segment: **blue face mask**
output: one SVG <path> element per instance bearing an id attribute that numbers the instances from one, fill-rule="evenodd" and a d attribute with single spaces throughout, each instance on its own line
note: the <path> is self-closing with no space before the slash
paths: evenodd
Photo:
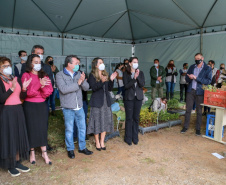
<path id="1" fill-rule="evenodd" d="M 74 72 L 77 72 L 79 69 L 79 65 L 75 65 L 75 67 L 73 69 Z"/>

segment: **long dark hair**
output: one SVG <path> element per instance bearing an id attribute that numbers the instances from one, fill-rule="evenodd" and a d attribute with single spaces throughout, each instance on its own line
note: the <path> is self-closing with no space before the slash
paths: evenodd
<path id="1" fill-rule="evenodd" d="M 29 54 L 26 64 L 26 72 L 30 73 L 31 72 L 33 68 L 32 69 L 32 64 L 33 58 L 37 57 L 40 58 L 39 55 L 35 54 L 31 54 L 30 56 Z M 43 70 L 42 68 L 39 72 L 38 70 L 38 77 L 40 78 L 44 78 L 42 77 L 48 76 Z"/>
<path id="2" fill-rule="evenodd" d="M 115 72 L 118 68 L 119 70 L 119 68 L 122 64 L 123 63 L 118 63 L 115 68 L 114 71 Z"/>
<path id="3" fill-rule="evenodd" d="M 168 63 L 167 68 L 170 68 L 171 66 L 170 62 L 171 64 L 171 61 L 173 61 L 173 63 L 174 63 L 174 60 L 172 60 L 171 59 Z M 174 67 L 176 66 L 173 64 L 173 68 Z"/>
<path id="4" fill-rule="evenodd" d="M 92 64 L 91 75 L 92 73 L 95 78 L 97 82 L 98 81 L 99 83 L 100 79 L 100 78 L 98 70 L 96 66 L 97 66 L 98 62 L 99 59 L 103 61 L 104 62 L 102 58 L 98 57 L 97 57 L 93 59 Z M 101 72 L 103 76 L 105 76 L 109 77 L 108 73 L 107 73 L 106 69 Z"/>
<path id="5" fill-rule="evenodd" d="M 127 65 L 126 70 L 127 73 L 131 75 L 131 66 L 129 65 Z M 135 59 L 139 60 L 138 59 L 137 57 L 130 57 L 129 59 L 129 63 L 130 63 Z"/>

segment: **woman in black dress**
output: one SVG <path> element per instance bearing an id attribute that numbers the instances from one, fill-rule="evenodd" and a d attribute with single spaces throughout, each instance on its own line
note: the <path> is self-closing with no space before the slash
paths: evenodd
<path id="1" fill-rule="evenodd" d="M 132 145 L 132 141 L 134 144 L 138 144 L 138 135 L 139 117 L 142 104 L 143 96 L 143 88 L 145 84 L 145 80 L 143 72 L 138 69 L 138 58 L 136 57 L 131 57 L 129 60 L 129 65 L 128 65 L 126 70 L 123 75 L 123 81 L 125 89 L 124 103 L 126 115 L 125 132 L 125 136 L 124 140 L 128 145 Z"/>
<path id="2" fill-rule="evenodd" d="M 105 66 L 102 58 L 95 58 L 92 62 L 92 70 L 89 76 L 88 82 L 92 91 L 92 93 L 90 101 L 90 106 L 91 106 L 89 122 L 87 130 L 87 134 L 89 134 L 93 133 L 95 137 L 96 147 L 97 151 L 106 150 L 104 143 L 106 132 L 113 132 L 114 130 L 114 126 L 112 113 L 111 108 L 111 101 L 109 92 L 113 89 L 114 80 L 117 76 L 117 72 L 114 72 L 110 77 L 110 81 L 108 74 L 105 69 Z M 101 137 L 99 138 L 99 133 Z"/>
<path id="3" fill-rule="evenodd" d="M 20 79 L 12 76 L 12 70 L 11 63 L 10 59 L 4 57 L 0 57 L 0 167 L 8 170 L 9 173 L 13 176 L 19 176 L 20 172 L 18 171 L 27 172 L 31 170 L 27 167 L 22 165 L 20 162 L 21 161 L 28 158 L 29 146 L 26 128 L 25 120 L 21 99 L 24 99 L 26 96 L 26 88 L 30 84 L 31 80 L 25 79 L 23 86 Z"/>

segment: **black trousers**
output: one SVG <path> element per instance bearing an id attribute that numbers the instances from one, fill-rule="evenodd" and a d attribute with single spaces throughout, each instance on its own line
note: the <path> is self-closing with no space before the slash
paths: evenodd
<path id="1" fill-rule="evenodd" d="M 142 100 L 138 100 L 135 96 L 134 100 L 125 100 L 124 103 L 126 116 L 125 129 L 125 136 L 124 140 L 129 144 L 133 142 L 133 143 L 137 143 L 139 141 L 138 136 L 139 119 L 141 107 L 142 105 Z"/>
<path id="2" fill-rule="evenodd" d="M 185 89 L 185 102 L 186 100 L 186 96 L 187 88 L 187 84 L 180 84 L 180 101 L 183 101 L 183 97 L 184 91 Z"/>
<path id="3" fill-rule="evenodd" d="M 196 110 L 197 114 L 196 125 L 196 130 L 200 130 L 201 129 L 202 117 L 202 106 L 199 104 L 203 103 L 204 99 L 204 96 L 202 95 L 196 95 L 196 91 L 195 90 L 191 90 L 193 91 L 187 93 L 186 100 L 186 111 L 184 125 L 185 128 L 188 129 L 190 122 L 191 111 L 193 107 L 194 101 L 196 102 Z"/>

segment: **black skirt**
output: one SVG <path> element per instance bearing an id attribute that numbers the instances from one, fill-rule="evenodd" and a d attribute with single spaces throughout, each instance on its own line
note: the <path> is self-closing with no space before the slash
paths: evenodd
<path id="1" fill-rule="evenodd" d="M 28 159 L 29 153 L 29 146 L 26 127 L 24 114 L 23 110 L 22 105 L 5 105 L 1 111 L 0 120 L 0 167 L 3 168 L 15 168 L 16 160 L 16 154 L 19 153 L 20 159 L 21 160 Z"/>
<path id="2" fill-rule="evenodd" d="M 48 120 L 48 110 L 47 103 L 45 102 L 31 102 L 25 101 L 23 105 L 24 109 L 24 114 L 25 114 L 27 129 L 28 137 L 30 148 L 45 146 L 47 145 L 47 140 Z"/>

